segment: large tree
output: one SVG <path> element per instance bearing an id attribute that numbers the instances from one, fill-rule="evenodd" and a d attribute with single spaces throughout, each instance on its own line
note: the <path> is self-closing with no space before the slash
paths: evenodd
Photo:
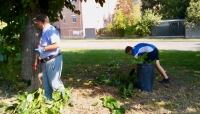
<path id="1" fill-rule="evenodd" d="M 190 0 L 142 0 L 143 4 L 142 3 L 142 8 L 143 10 L 148 9 L 153 9 L 158 11 L 163 17 L 163 18 L 168 19 L 181 18 L 185 18 L 186 16 L 186 10 L 189 5 Z"/>
<path id="2" fill-rule="evenodd" d="M 21 50 L 21 76 L 22 78 L 27 80 L 31 80 L 31 86 L 29 86 L 27 90 L 30 91 L 34 90 L 40 87 L 41 87 L 40 76 L 41 71 L 41 67 L 39 65 L 36 71 L 33 68 L 35 61 L 36 56 L 34 52 L 34 49 L 38 46 L 41 35 L 41 30 L 39 30 L 33 20 L 38 14 L 43 13 L 47 14 L 49 17 L 51 22 L 55 22 L 56 21 L 60 18 L 62 18 L 62 12 L 61 14 L 62 9 L 64 6 L 68 8 L 73 12 L 78 14 L 81 12 L 77 10 L 76 10 L 75 6 L 71 4 L 71 1 L 78 1 L 76 0 L 7 0 L 9 1 L 0 0 L 0 21 L 7 23 L 7 26 L 0 30 L 0 36 L 4 39 L 5 43 L 9 44 L 12 48 L 7 52 L 13 53 L 14 48 L 13 47 L 16 43 L 20 42 L 18 46 L 21 45 L 21 48 L 18 50 Z M 105 1 L 106 0 L 94 0 L 102 6 Z M 3 57 L 8 59 L 7 55 L 2 55 L 5 56 Z M 2 51 L 6 52 L 7 48 Z M 84 0 L 80 0 L 81 2 Z M 15 76 L 15 74 L 12 75 Z"/>

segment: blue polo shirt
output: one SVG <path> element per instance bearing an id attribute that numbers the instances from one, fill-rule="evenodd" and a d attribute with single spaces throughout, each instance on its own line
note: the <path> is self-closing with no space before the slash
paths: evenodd
<path id="1" fill-rule="evenodd" d="M 132 54 L 135 56 L 139 56 L 145 53 L 148 53 L 153 51 L 156 47 L 154 45 L 146 43 L 140 43 L 136 45 L 135 45 L 132 50 Z"/>
<path id="2" fill-rule="evenodd" d="M 41 43 L 40 45 L 44 47 L 52 44 L 57 42 L 58 43 L 60 44 L 60 37 L 58 31 L 51 25 L 49 24 L 43 29 L 42 34 L 42 38 Z M 54 55 L 58 55 L 56 54 L 60 53 L 60 48 L 56 48 L 58 49 L 48 51 L 44 51 L 44 52 L 40 54 L 41 59 L 43 59 L 49 56 Z"/>

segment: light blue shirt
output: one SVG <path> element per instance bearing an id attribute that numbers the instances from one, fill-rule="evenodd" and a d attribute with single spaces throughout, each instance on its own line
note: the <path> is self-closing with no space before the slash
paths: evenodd
<path id="1" fill-rule="evenodd" d="M 59 43 L 60 45 L 60 37 L 58 31 L 51 25 L 49 24 L 43 29 L 42 34 L 42 38 L 40 46 L 44 46 L 43 47 L 50 45 L 54 43 Z M 44 52 L 40 54 L 41 59 L 43 59 L 49 56 L 54 55 L 58 55 L 56 54 L 60 53 L 60 48 L 57 48 L 57 49 L 49 51 L 44 51 Z"/>
<path id="2" fill-rule="evenodd" d="M 132 54 L 135 56 L 139 56 L 145 53 L 148 53 L 153 51 L 156 47 L 154 45 L 146 43 L 140 43 L 136 45 L 135 45 L 132 50 Z"/>

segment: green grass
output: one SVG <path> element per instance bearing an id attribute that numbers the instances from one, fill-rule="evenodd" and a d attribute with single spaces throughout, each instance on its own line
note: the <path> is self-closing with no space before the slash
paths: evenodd
<path id="1" fill-rule="evenodd" d="M 62 75 L 65 76 L 73 76 L 75 75 L 80 76 L 97 75 L 101 73 L 105 72 L 106 69 L 109 62 L 113 62 L 112 61 L 121 63 L 121 69 L 124 69 L 126 74 L 120 74 L 123 75 L 127 75 L 131 69 L 132 68 L 131 63 L 131 61 L 132 57 L 124 53 L 124 50 L 66 50 L 62 52 L 63 54 L 64 62 Z M 193 83 L 195 84 L 200 83 L 200 70 L 199 68 L 200 64 L 199 59 L 200 61 L 200 54 L 199 52 L 189 51 L 171 51 L 161 50 L 160 53 L 160 62 L 163 67 L 166 71 L 169 77 L 179 79 L 185 82 Z"/>
<path id="2" fill-rule="evenodd" d="M 177 78 L 186 82 L 198 84 L 196 83 L 200 83 L 200 72 L 199 65 L 200 67 L 200 62 L 197 61 L 200 59 L 200 53 L 198 51 L 192 52 L 194 51 L 160 51 L 160 59 L 161 65 L 163 65 L 169 76 L 171 76 L 173 78 Z"/>
<path id="3" fill-rule="evenodd" d="M 109 62 L 114 61 L 120 62 L 125 64 L 129 64 L 127 63 L 130 62 L 130 57 L 127 56 L 123 50 L 67 50 L 69 51 L 64 51 L 62 52 L 64 60 L 63 71 L 63 75 L 65 76 L 69 74 L 72 74 L 78 72 L 82 72 L 82 70 L 86 70 L 90 71 L 95 70 L 95 68 L 99 67 L 103 68 L 106 67 Z"/>

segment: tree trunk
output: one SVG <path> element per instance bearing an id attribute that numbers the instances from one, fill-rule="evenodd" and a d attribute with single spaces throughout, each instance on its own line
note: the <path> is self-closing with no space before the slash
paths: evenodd
<path id="1" fill-rule="evenodd" d="M 25 31 L 23 35 L 21 35 L 22 53 L 22 68 L 21 75 L 22 73 L 22 78 L 27 80 L 31 80 L 31 86 L 30 86 L 25 90 L 30 92 L 35 90 L 41 87 L 42 83 L 41 79 L 42 75 L 41 70 L 41 65 L 39 64 L 38 63 L 37 68 L 38 69 L 34 70 L 34 66 L 36 58 L 36 54 L 35 54 L 34 50 L 38 45 L 40 40 L 41 34 L 41 30 L 38 29 L 36 24 L 34 23 L 33 18 L 37 15 L 32 14 L 30 15 L 28 15 L 28 19 L 26 24 L 25 25 Z"/>

